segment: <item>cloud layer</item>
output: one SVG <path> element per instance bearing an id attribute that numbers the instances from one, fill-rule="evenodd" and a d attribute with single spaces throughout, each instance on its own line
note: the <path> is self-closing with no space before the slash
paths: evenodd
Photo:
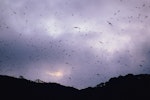
<path id="1" fill-rule="evenodd" d="M 144 73 L 150 73 L 150 65 L 149 61 L 150 57 L 150 46 L 149 42 L 150 34 L 149 24 L 150 20 L 149 14 L 150 6 L 149 0 L 101 0 L 52 0 L 26 0 L 22 1 L 18 0 L 6 0 L 4 1 L 0 1 L 0 9 L 1 13 L 0 18 L 0 74 L 10 75 L 18 77 L 20 75 L 32 80 L 39 78 L 45 81 L 57 82 L 66 85 L 73 86 L 77 88 L 84 88 L 90 86 L 94 86 L 99 83 L 106 81 L 111 77 L 128 74 L 129 73 L 137 74 Z"/>

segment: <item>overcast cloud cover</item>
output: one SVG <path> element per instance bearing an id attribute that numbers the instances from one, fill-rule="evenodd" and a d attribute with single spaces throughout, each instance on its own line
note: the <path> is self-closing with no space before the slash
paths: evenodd
<path id="1" fill-rule="evenodd" d="M 109 78 L 130 73 L 135 74 L 139 74 L 150 73 L 150 39 L 150 0 L 0 0 L 0 75 L 9 75 L 17 77 L 21 75 L 28 79 L 34 80 L 36 79 L 40 79 L 47 82 L 57 82 L 64 85 L 73 86 L 81 89 L 90 86 L 94 86 L 109 79 Z"/>

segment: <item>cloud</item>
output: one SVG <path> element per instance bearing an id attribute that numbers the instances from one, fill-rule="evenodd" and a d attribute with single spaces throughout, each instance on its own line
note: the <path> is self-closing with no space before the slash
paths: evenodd
<path id="1" fill-rule="evenodd" d="M 67 85 L 74 86 L 78 88 L 83 88 L 89 86 L 93 86 L 99 83 L 107 80 L 111 77 L 122 75 L 129 73 L 137 74 L 150 72 L 149 67 L 150 48 L 149 41 L 150 36 L 149 23 L 150 20 L 148 10 L 149 9 L 148 0 L 142 1 L 138 0 L 138 2 L 134 0 L 130 1 L 124 0 L 115 0 L 111 1 L 105 0 L 81 0 L 83 1 L 75 0 L 63 0 L 65 1 L 57 0 L 53 1 L 45 0 L 38 0 L 29 1 L 31 0 L 24 1 L 14 0 L 13 2 L 10 0 L 6 0 L 4 1 L 0 1 L 0 12 L 1 10 L 0 20 L 0 74 L 4 74 L 16 76 L 22 75 L 30 79 L 34 80 L 38 78 L 45 81 L 49 81 L 58 82 L 62 84 Z M 56 78 L 57 74 L 63 76 L 60 78 Z"/>

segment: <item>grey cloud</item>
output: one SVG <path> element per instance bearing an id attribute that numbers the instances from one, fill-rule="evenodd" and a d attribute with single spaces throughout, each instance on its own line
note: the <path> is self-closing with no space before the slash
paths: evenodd
<path id="1" fill-rule="evenodd" d="M 46 0 L 35 0 L 31 1 L 29 0 L 25 1 L 15 0 L 6 0 L 4 1 L 0 1 L 0 9 L 1 13 L 0 18 L 0 74 L 5 74 L 12 75 L 16 76 L 23 75 L 29 79 L 35 80 L 33 79 L 39 78 L 45 81 L 52 81 L 67 85 L 74 86 L 78 88 L 84 88 L 89 86 L 93 86 L 101 82 L 107 81 L 110 78 L 115 76 L 122 75 L 130 73 L 136 74 L 145 73 L 149 73 L 149 63 L 150 55 L 149 34 L 150 30 L 148 28 L 149 24 L 147 23 L 150 21 L 148 11 L 149 11 L 148 0 L 137 1 L 133 0 L 129 1 L 125 0 L 119 1 L 121 0 L 81 0 L 63 0 L 65 1 L 57 0 L 52 1 Z M 46 75 L 43 71 L 57 71 L 57 69 L 65 70 L 66 75 L 61 79 L 50 76 Z M 54 74 L 48 73 L 52 76 Z"/>

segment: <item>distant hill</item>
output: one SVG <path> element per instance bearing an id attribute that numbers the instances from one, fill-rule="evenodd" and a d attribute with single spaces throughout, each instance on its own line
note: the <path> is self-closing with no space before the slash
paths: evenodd
<path id="1" fill-rule="evenodd" d="M 36 80 L 36 82 L 30 81 L 23 78 L 17 78 L 6 76 L 0 76 L 0 100 L 82 100 L 80 99 L 87 100 L 150 100 L 150 75 L 145 74 L 137 75 L 127 74 L 129 75 L 124 76 L 120 76 L 117 78 L 111 78 L 108 82 L 104 83 L 102 83 L 93 88 L 90 87 L 85 89 L 79 90 L 76 89 L 72 87 L 68 87 L 60 85 L 61 84 L 51 83 L 45 83 L 40 80 Z"/>
<path id="2" fill-rule="evenodd" d="M 129 75 L 124 76 L 120 76 L 117 78 L 111 78 L 108 82 L 104 83 L 102 83 L 93 88 L 89 88 L 81 90 L 84 97 L 89 99 L 92 100 L 101 100 L 102 97 L 103 99 L 104 100 L 150 100 L 150 75 L 145 74 L 137 75 L 127 74 Z"/>

